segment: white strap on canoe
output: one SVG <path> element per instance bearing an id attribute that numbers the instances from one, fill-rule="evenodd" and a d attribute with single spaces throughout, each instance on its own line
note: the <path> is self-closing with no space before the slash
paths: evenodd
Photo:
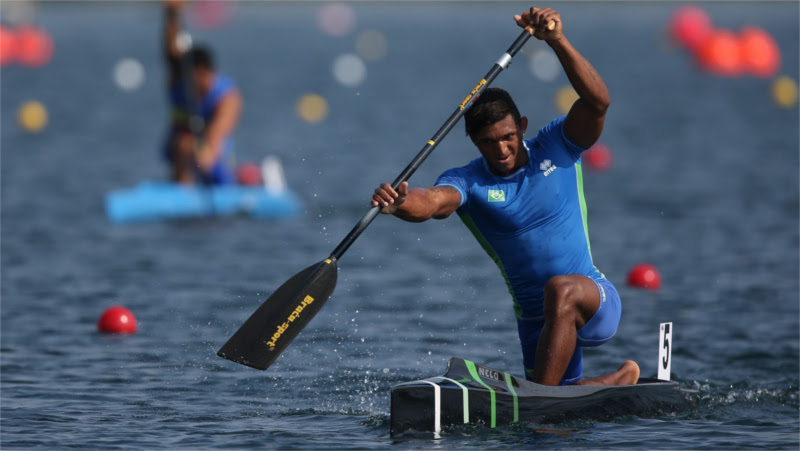
<path id="1" fill-rule="evenodd" d="M 441 387 L 437 384 L 433 382 L 427 380 L 423 380 L 419 382 L 424 382 L 433 386 L 434 390 L 434 438 L 440 438 L 441 428 Z"/>
<path id="2" fill-rule="evenodd" d="M 444 380 L 448 381 L 456 385 L 461 388 L 462 392 L 463 421 L 464 425 L 469 423 L 469 392 L 468 388 L 461 383 L 454 379 L 443 376 L 435 378 L 431 378 L 438 382 Z"/>

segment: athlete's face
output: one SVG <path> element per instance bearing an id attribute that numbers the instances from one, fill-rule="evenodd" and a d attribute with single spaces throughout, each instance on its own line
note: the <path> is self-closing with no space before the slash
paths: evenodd
<path id="1" fill-rule="evenodd" d="M 508 115 L 502 120 L 483 128 L 472 138 L 473 142 L 487 161 L 493 172 L 497 175 L 503 176 L 508 175 L 527 164 L 528 157 L 523 145 L 523 136 L 527 127 L 527 118 L 523 116 L 519 129 L 512 116 Z"/>

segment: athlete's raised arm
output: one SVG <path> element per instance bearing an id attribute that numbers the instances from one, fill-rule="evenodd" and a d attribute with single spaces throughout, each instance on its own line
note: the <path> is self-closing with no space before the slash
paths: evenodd
<path id="1" fill-rule="evenodd" d="M 169 86 L 182 78 L 180 60 L 182 58 L 184 49 L 181 49 L 178 42 L 178 37 L 181 31 L 180 22 L 180 14 L 184 4 L 184 0 L 163 0 L 164 13 L 163 46 L 164 55 L 168 70 Z"/>
<path id="2" fill-rule="evenodd" d="M 454 212 L 460 205 L 460 194 L 455 188 L 448 186 L 408 189 L 408 182 L 403 182 L 396 191 L 387 183 L 383 183 L 375 190 L 371 203 L 373 207 L 382 206 L 381 214 L 391 214 L 409 222 L 422 222 L 432 218 L 437 219 L 444 219 Z"/>
<path id="3" fill-rule="evenodd" d="M 563 26 L 560 14 L 549 8 L 538 9 L 532 7 L 529 12 L 514 16 L 516 22 L 521 27 L 533 26 L 534 31 L 533 36 L 546 42 L 555 52 L 571 84 L 580 97 L 572 106 L 563 125 L 566 136 L 576 144 L 584 148 L 588 148 L 598 140 L 603 130 L 605 116 L 610 103 L 610 96 L 606 85 L 593 66 L 572 46 L 563 33 Z M 554 30 L 548 30 L 546 25 L 552 20 L 556 23 Z"/>

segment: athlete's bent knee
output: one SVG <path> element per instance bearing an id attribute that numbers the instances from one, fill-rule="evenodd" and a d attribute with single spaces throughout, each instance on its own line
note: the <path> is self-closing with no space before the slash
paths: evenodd
<path id="1" fill-rule="evenodd" d="M 574 297 L 576 289 L 574 282 L 568 276 L 554 276 L 548 280 L 545 286 L 544 312 L 546 318 L 551 320 L 559 317 L 568 316 L 574 316 L 575 306 Z"/>

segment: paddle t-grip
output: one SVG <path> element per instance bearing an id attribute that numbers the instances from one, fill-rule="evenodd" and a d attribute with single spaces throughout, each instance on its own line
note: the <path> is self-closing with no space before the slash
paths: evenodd
<path id="1" fill-rule="evenodd" d="M 547 30 L 551 31 L 555 29 L 556 25 L 556 24 L 555 20 L 550 20 L 547 25 Z M 524 28 L 531 35 L 533 35 L 535 31 L 533 25 L 530 25 Z"/>

